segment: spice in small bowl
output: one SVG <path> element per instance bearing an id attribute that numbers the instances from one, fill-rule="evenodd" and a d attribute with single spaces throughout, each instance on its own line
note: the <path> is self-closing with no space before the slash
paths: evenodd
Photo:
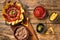
<path id="1" fill-rule="evenodd" d="M 45 27 L 44 24 L 40 23 L 36 26 L 38 27 L 36 28 L 38 33 L 43 33 L 45 31 Z"/>
<path id="2" fill-rule="evenodd" d="M 27 30 L 25 26 L 20 26 L 16 28 L 14 32 L 14 35 L 17 40 L 28 40 L 29 35 L 29 31 Z"/>
<path id="3" fill-rule="evenodd" d="M 50 16 L 50 21 L 55 21 L 57 19 L 58 15 L 57 13 L 53 12 Z"/>

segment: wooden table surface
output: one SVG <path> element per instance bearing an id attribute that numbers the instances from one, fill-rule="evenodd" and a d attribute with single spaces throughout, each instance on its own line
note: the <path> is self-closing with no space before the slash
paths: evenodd
<path id="1" fill-rule="evenodd" d="M 60 40 L 60 0 L 19 0 L 20 2 L 23 6 L 23 9 L 24 7 L 27 12 L 27 14 L 30 20 L 31 25 L 32 25 L 34 30 L 35 30 L 36 33 L 38 38 L 40 39 L 38 40 Z M 13 35 L 13 32 L 9 25 L 6 25 L 4 20 L 3 19 L 2 14 L 2 10 L 4 3 L 5 0 L 0 0 L 0 40 L 16 40 Z M 33 15 L 33 11 L 36 6 L 39 6 L 37 5 L 43 6 L 47 11 L 48 16 L 44 19 L 43 20 L 39 20 Z M 50 34 L 48 35 L 44 34 L 40 34 L 36 32 L 36 27 L 38 23 L 42 23 L 47 27 L 48 27 L 52 26 L 54 30 L 55 34 Z M 59 14 L 58 21 L 54 23 L 52 23 L 49 19 L 49 15 L 53 12 L 57 12 L 55 13 Z"/>

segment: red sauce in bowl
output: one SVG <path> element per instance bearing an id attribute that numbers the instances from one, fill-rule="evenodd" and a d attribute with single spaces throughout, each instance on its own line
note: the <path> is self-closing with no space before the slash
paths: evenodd
<path id="1" fill-rule="evenodd" d="M 46 14 L 46 10 L 42 7 L 41 6 L 37 6 L 34 10 L 34 15 L 39 19 L 43 19 L 44 18 Z"/>

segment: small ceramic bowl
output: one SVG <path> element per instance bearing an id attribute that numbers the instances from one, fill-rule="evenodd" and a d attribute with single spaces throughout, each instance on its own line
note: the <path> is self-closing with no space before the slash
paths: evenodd
<path id="1" fill-rule="evenodd" d="M 27 40 L 29 36 L 29 33 L 25 26 L 21 25 L 21 26 L 16 27 L 14 33 L 15 38 L 18 40 Z"/>
<path id="2" fill-rule="evenodd" d="M 37 6 L 34 10 L 33 12 L 36 18 L 41 19 L 42 19 L 46 16 L 46 12 L 45 8 L 41 6 Z"/>
<path id="3" fill-rule="evenodd" d="M 40 33 L 45 33 L 46 29 L 44 25 L 45 24 L 39 23 L 36 28 L 37 32 Z"/>
<path id="4" fill-rule="evenodd" d="M 58 14 L 55 12 L 54 12 L 50 15 L 49 19 L 50 21 L 55 22 L 58 18 Z"/>

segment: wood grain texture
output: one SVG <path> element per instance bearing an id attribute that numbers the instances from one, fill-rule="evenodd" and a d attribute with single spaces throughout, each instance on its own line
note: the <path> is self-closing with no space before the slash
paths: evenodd
<path id="1" fill-rule="evenodd" d="M 60 40 L 60 0 L 27 0 L 29 1 L 25 0 L 19 0 L 20 2 L 20 4 L 21 2 L 24 8 L 25 8 L 28 13 L 28 17 L 30 18 L 30 21 L 36 33 L 38 38 L 40 39 L 38 40 Z M 59 18 L 58 22 L 53 23 L 49 20 L 49 16 L 48 16 L 43 20 L 39 20 L 33 15 L 33 11 L 36 6 L 38 6 L 38 5 L 42 6 L 47 10 L 49 15 L 53 12 L 57 12 L 55 13 L 59 14 Z M 16 40 L 13 35 L 13 32 L 9 25 L 6 25 L 4 20 L 2 18 L 2 11 L 1 11 L 4 4 L 3 5 L 4 0 L 0 0 L 0 35 L 1 33 L 0 38 L 0 40 L 1 40 L 5 39 L 4 40 L 6 39 L 3 38 L 1 39 L 1 35 L 4 37 L 6 36 L 10 39 L 7 39 L 7 40 L 11 39 L 9 40 Z M 44 24 L 46 27 L 50 27 L 52 25 L 53 28 L 55 32 L 55 34 L 45 35 L 47 34 L 41 34 L 36 32 L 36 27 L 38 23 L 44 23 Z M 27 5 L 28 8 L 26 8 Z"/>

